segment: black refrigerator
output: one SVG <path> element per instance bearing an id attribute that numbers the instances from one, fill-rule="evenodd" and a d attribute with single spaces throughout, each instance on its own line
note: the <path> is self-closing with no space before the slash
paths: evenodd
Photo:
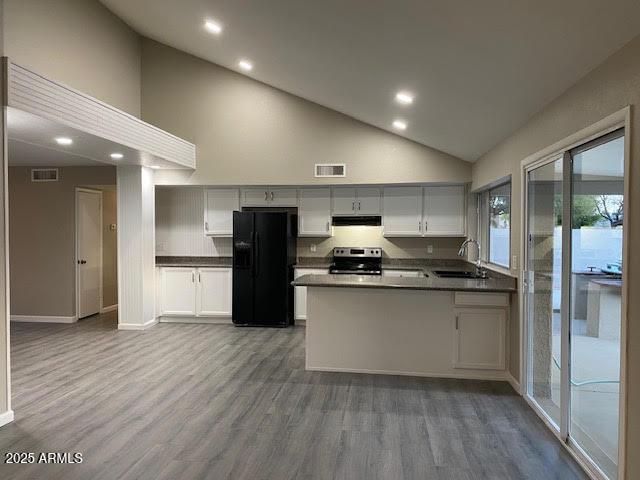
<path id="1" fill-rule="evenodd" d="M 294 290 L 292 285 L 296 256 L 297 216 L 287 212 L 253 211 L 233 212 L 233 284 L 232 315 L 233 323 L 238 326 L 258 326 L 285 327 L 294 323 Z"/>

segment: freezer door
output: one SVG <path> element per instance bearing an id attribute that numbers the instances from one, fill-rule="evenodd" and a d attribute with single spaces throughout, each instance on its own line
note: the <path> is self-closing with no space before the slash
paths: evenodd
<path id="1" fill-rule="evenodd" d="M 254 301 L 255 235 L 254 214 L 250 212 L 233 212 L 233 270 L 232 281 L 233 285 L 232 292 L 232 319 L 234 324 L 245 325 L 252 324 L 254 316 Z"/>

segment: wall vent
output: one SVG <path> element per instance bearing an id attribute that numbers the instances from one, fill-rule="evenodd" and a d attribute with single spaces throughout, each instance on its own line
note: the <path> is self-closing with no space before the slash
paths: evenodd
<path id="1" fill-rule="evenodd" d="M 41 169 L 31 169 L 31 182 L 55 182 L 59 181 L 59 170 L 56 168 L 46 168 Z"/>
<path id="2" fill-rule="evenodd" d="M 315 177 L 346 177 L 346 164 L 330 164 L 315 164 Z"/>

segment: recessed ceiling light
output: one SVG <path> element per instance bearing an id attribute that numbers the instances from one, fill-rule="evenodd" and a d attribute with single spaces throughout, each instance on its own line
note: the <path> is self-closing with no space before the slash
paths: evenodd
<path id="1" fill-rule="evenodd" d="M 394 120 L 393 123 L 393 127 L 398 130 L 405 130 L 407 127 L 407 122 L 406 122 L 402 120 Z"/>
<path id="2" fill-rule="evenodd" d="M 112 153 L 110 156 L 112 159 L 117 160 L 124 158 L 122 153 Z"/>
<path id="3" fill-rule="evenodd" d="M 207 20 L 206 22 L 205 20 L 205 28 L 210 32 L 217 35 L 221 33 L 222 31 L 222 27 L 220 24 L 215 21 L 211 20 Z"/>
<path id="4" fill-rule="evenodd" d="M 54 140 L 60 145 L 67 146 L 73 144 L 73 140 L 71 138 L 65 137 L 58 137 Z"/>
<path id="5" fill-rule="evenodd" d="M 238 62 L 238 66 L 243 70 L 246 71 L 250 71 L 253 69 L 253 65 L 250 61 L 243 59 Z"/>
<path id="6" fill-rule="evenodd" d="M 395 98 L 397 102 L 404 105 L 408 105 L 412 104 L 414 99 L 413 95 L 409 93 L 404 91 L 401 91 L 396 94 Z"/>
<path id="7" fill-rule="evenodd" d="M 158 169 L 161 167 L 157 165 L 151 165 L 150 168 L 156 170 L 154 169 Z"/>

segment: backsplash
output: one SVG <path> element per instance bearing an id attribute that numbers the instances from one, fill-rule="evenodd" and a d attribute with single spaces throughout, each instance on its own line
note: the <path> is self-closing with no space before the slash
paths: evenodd
<path id="1" fill-rule="evenodd" d="M 382 247 L 385 258 L 436 258 L 440 259 L 457 258 L 457 252 L 463 240 L 462 238 L 386 238 L 382 236 L 383 227 L 373 226 L 333 226 L 333 237 L 327 238 L 298 238 L 298 257 L 329 257 L 333 248 L 337 246 L 371 246 Z M 427 252 L 430 244 L 433 248 L 433 253 Z M 310 249 L 315 245 L 315 253 Z"/>
<path id="2" fill-rule="evenodd" d="M 204 204 L 202 187 L 156 187 L 156 256 L 193 256 L 230 257 L 232 253 L 232 238 L 214 238 L 205 236 L 203 232 Z M 381 246 L 386 258 L 427 258 L 448 259 L 457 258 L 457 252 L 463 238 L 385 238 L 382 234 L 382 227 L 374 226 L 337 226 L 332 228 L 334 236 L 330 238 L 298 238 L 298 257 L 329 257 L 334 246 Z M 433 252 L 429 253 L 428 246 L 433 246 Z M 310 250 L 315 245 L 315 251 Z"/>

